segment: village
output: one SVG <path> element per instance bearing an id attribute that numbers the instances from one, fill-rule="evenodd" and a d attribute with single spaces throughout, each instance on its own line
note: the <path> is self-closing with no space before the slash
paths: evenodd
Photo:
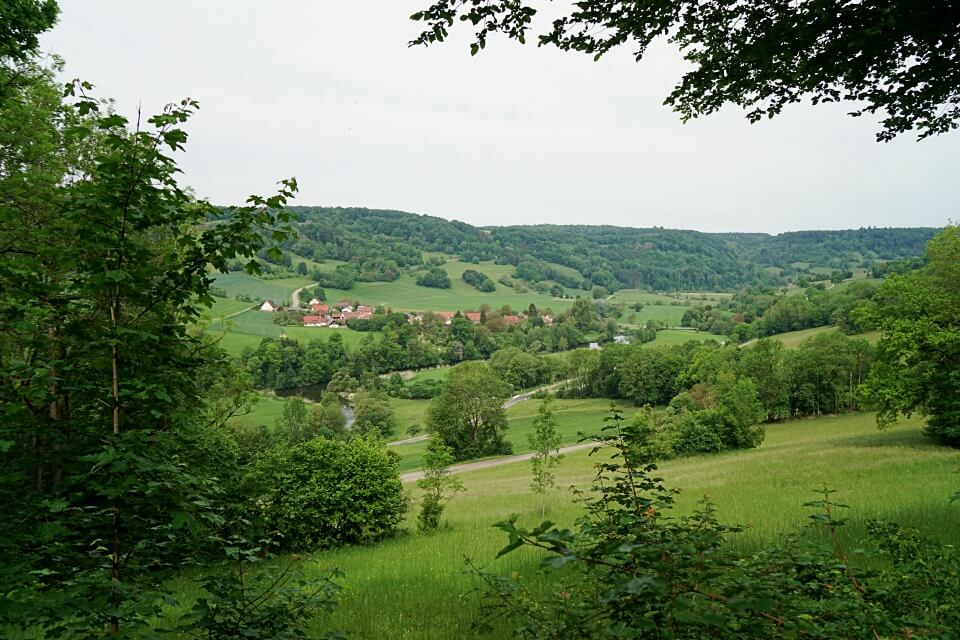
<path id="1" fill-rule="evenodd" d="M 350 320 L 370 320 L 377 310 L 373 307 L 368 306 L 348 300 L 342 300 L 332 304 L 313 297 L 307 304 L 306 308 L 281 306 L 270 300 L 264 300 L 258 309 L 264 312 L 291 314 L 295 317 L 299 316 L 303 327 L 327 328 L 332 329 L 347 327 Z M 449 325 L 458 314 L 476 325 L 485 324 L 487 319 L 483 311 L 436 311 L 406 313 L 408 322 L 421 323 L 427 315 L 431 315 L 441 321 L 443 325 Z M 501 320 L 503 329 L 514 326 L 528 319 L 528 314 L 522 312 L 518 314 L 500 314 L 493 316 Z M 539 316 L 544 324 L 551 325 L 554 321 L 553 315 L 544 314 Z"/>

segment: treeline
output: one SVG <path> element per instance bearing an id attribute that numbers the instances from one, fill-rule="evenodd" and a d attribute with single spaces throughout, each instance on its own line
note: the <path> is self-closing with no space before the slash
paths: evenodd
<path id="1" fill-rule="evenodd" d="M 731 300 L 717 304 L 692 307 L 684 313 L 680 325 L 724 336 L 742 343 L 750 339 L 821 326 L 838 326 L 847 334 L 859 333 L 871 329 L 867 311 L 879 285 L 869 281 L 858 282 L 854 281 L 842 287 L 827 289 L 811 288 L 793 295 L 781 295 L 769 289 L 744 289 L 734 295 Z"/>
<path id="2" fill-rule="evenodd" d="M 281 244 L 283 251 L 321 262 L 335 259 L 349 263 L 358 273 L 354 281 L 393 280 L 406 270 L 422 270 L 430 262 L 423 259 L 422 251 L 456 255 L 466 262 L 490 261 L 516 266 L 516 278 L 530 284 L 542 282 L 578 290 L 640 288 L 655 290 L 736 290 L 744 287 L 785 285 L 789 278 L 811 278 L 810 267 L 835 269 L 842 274 L 855 264 L 869 270 L 893 260 L 918 257 L 936 229 L 872 229 L 796 232 L 771 236 L 764 234 L 716 234 L 658 228 L 640 229 L 605 226 L 567 226 L 545 225 L 479 228 L 461 222 L 395 211 L 352 208 L 294 207 L 296 235 Z"/>
<path id="3" fill-rule="evenodd" d="M 584 299 L 570 311 L 557 317 L 553 324 L 546 324 L 537 314 L 522 323 L 506 327 L 501 318 L 505 310 L 491 310 L 485 324 L 475 324 L 458 313 L 447 326 L 442 319 L 427 313 L 419 321 L 409 322 L 406 315 L 379 310 L 368 320 L 350 320 L 357 329 L 378 329 L 380 334 L 365 335 L 357 346 L 348 350 L 341 335 L 334 332 L 326 339 L 316 339 L 303 343 L 288 339 L 264 338 L 255 349 L 246 348 L 241 354 L 240 361 L 251 376 L 255 388 L 280 390 L 312 385 L 331 386 L 338 391 L 353 390 L 361 386 L 375 388 L 377 375 L 394 371 L 425 368 L 471 360 L 486 359 L 499 350 L 509 348 L 533 353 L 565 351 L 586 344 L 584 332 L 597 328 L 598 322 L 592 306 Z"/>
<path id="4" fill-rule="evenodd" d="M 831 332 L 813 336 L 795 349 L 787 349 L 777 340 L 766 338 L 744 348 L 689 342 L 683 345 L 653 348 L 636 345 L 609 345 L 601 351 L 578 350 L 570 354 L 570 374 L 575 380 L 564 392 L 570 396 L 621 398 L 643 405 L 659 406 L 668 405 L 679 393 L 686 392 L 699 403 L 707 403 L 716 393 L 710 390 L 722 372 L 749 377 L 757 387 L 766 417 L 768 421 L 852 410 L 859 408 L 856 392 L 868 373 L 873 349 L 867 340 Z"/>

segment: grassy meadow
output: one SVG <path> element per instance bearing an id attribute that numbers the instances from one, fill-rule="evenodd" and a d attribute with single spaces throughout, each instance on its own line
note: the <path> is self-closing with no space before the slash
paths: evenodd
<path id="1" fill-rule="evenodd" d="M 660 464 L 660 472 L 670 485 L 679 488 L 678 513 L 688 512 L 704 494 L 710 493 L 724 522 L 747 524 L 750 528 L 731 539 L 731 544 L 752 548 L 778 540 L 784 534 L 804 525 L 810 512 L 802 503 L 816 498 L 812 491 L 826 482 L 839 491 L 835 499 L 850 506 L 845 534 L 856 538 L 867 519 L 889 519 L 913 525 L 949 542 L 960 543 L 960 507 L 947 501 L 960 485 L 960 476 L 952 472 L 960 463 L 959 452 L 938 446 L 921 435 L 919 419 L 908 420 L 887 432 L 877 432 L 872 415 L 861 414 L 791 422 L 769 426 L 765 442 L 757 449 L 668 461 Z M 521 550 L 494 561 L 495 553 L 507 543 L 504 535 L 490 525 L 515 513 L 526 526 L 539 521 L 539 501 L 529 492 L 529 464 L 517 463 L 461 474 L 467 490 L 448 503 L 443 530 L 426 538 L 410 533 L 375 546 L 346 548 L 308 554 L 303 560 L 306 570 L 321 572 L 336 566 L 344 571 L 341 605 L 333 615 L 318 618 L 314 632 L 338 627 L 354 639 L 433 640 L 472 637 L 468 627 L 476 612 L 478 582 L 463 573 L 464 557 L 471 557 L 488 570 L 504 573 L 516 572 L 542 586 L 547 579 L 538 575 L 536 553 Z M 580 450 L 566 456 L 558 468 L 557 487 L 589 486 L 595 460 Z M 548 497 L 547 518 L 569 525 L 580 511 L 565 489 L 557 489 Z M 200 593 L 192 583 L 178 582 L 184 607 Z M 407 516 L 406 528 L 415 532 L 415 505 Z M 597 412 L 585 420 L 598 429 L 602 415 Z M 408 485 L 412 500 L 420 499 L 416 486 Z M 510 637 L 503 629 L 494 638 Z"/>
<path id="2" fill-rule="evenodd" d="M 665 329 L 657 332 L 656 339 L 643 345 L 647 347 L 672 346 L 683 344 L 689 341 L 705 342 L 709 340 L 713 340 L 723 343 L 725 340 L 724 336 L 720 336 L 713 334 L 690 329 Z"/>
<path id="3" fill-rule="evenodd" d="M 223 274 L 215 274 L 213 286 L 224 290 L 227 296 L 246 295 L 260 302 L 269 299 L 278 304 L 290 304 L 292 290 L 315 283 L 311 279 L 302 277 L 291 277 L 268 280 L 257 278 L 243 272 L 232 272 Z"/>
<path id="4" fill-rule="evenodd" d="M 556 313 L 572 307 L 573 300 L 554 298 L 548 294 L 542 294 L 531 290 L 526 293 L 517 293 L 515 289 L 496 283 L 496 290 L 492 292 L 481 292 L 461 279 L 463 272 L 468 269 L 480 271 L 495 281 L 502 275 L 512 276 L 514 269 L 512 265 L 498 265 L 492 262 L 470 263 L 449 259 L 442 267 L 450 275 L 451 289 L 430 288 L 416 285 L 416 275 L 403 273 L 395 282 L 359 282 L 351 290 L 326 289 L 327 298 L 332 301 L 346 298 L 374 306 L 386 306 L 398 311 L 435 311 L 478 310 L 481 304 L 487 304 L 495 309 L 507 304 L 517 311 L 526 310 L 531 302 L 542 310 L 551 309 Z"/>

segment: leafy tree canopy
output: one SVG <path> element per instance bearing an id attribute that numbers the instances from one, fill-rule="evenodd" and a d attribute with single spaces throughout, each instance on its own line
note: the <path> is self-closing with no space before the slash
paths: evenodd
<path id="1" fill-rule="evenodd" d="M 643 1 L 581 0 L 538 36 L 538 44 L 599 57 L 621 46 L 630 47 L 638 61 L 654 41 L 661 37 L 678 46 L 691 66 L 665 101 L 686 120 L 717 111 L 729 102 L 745 108 L 750 122 L 778 115 L 788 105 L 807 97 L 814 103 L 853 102 L 850 115 L 880 114 L 882 126 L 876 138 L 885 142 L 904 132 L 916 130 L 920 139 L 955 129 L 960 118 L 960 6 L 950 0 L 933 0 L 921 3 L 880 0 L 853 2 L 827 0 L 731 2 L 727 0 L 647 0 Z M 477 54 L 492 33 L 525 42 L 541 3 L 518 0 L 437 0 L 426 9 L 413 14 L 412 19 L 425 23 L 425 30 L 410 44 L 421 45 L 445 41 L 455 20 L 470 22 L 475 29 L 471 53 Z"/>

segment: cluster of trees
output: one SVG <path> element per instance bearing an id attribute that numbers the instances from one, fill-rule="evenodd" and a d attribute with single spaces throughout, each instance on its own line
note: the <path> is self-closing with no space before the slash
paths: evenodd
<path id="1" fill-rule="evenodd" d="M 469 284 L 482 292 L 491 292 L 496 290 L 496 286 L 492 280 L 486 275 L 478 271 L 470 269 L 466 269 L 462 275 L 462 279 Z"/>
<path id="2" fill-rule="evenodd" d="M 765 338 L 746 348 L 723 347 L 716 343 L 697 344 L 693 342 L 671 347 L 646 348 L 635 345 L 610 345 L 600 352 L 576 351 L 569 355 L 569 375 L 573 380 L 563 393 L 567 395 L 628 399 L 640 406 L 688 405 L 688 398 L 696 408 L 708 409 L 723 402 L 724 389 L 733 389 L 730 383 L 719 384 L 721 380 L 748 379 L 755 388 L 766 421 L 802 416 L 810 416 L 854 410 L 862 406 L 857 391 L 869 373 L 874 348 L 863 338 L 851 338 L 837 331 L 814 335 L 795 350 L 787 350 L 780 341 Z"/>
<path id="3" fill-rule="evenodd" d="M 742 343 L 751 339 L 820 326 L 839 326 L 846 334 L 861 333 L 872 328 L 870 317 L 871 301 L 879 285 L 870 281 L 855 281 L 833 289 L 809 288 L 794 295 L 781 295 L 771 289 L 752 288 L 739 291 L 730 300 L 712 305 L 694 306 L 685 311 L 680 325 L 720 335 L 728 336 L 731 340 Z"/>
<path id="4" fill-rule="evenodd" d="M 435 288 L 447 289 L 451 288 L 452 284 L 448 273 L 441 267 L 431 267 L 418 275 L 416 279 L 416 284 L 420 286 Z"/>
<path id="5" fill-rule="evenodd" d="M 263 338 L 255 349 L 245 348 L 239 359 L 251 377 L 255 388 L 277 390 L 334 383 L 337 391 L 351 391 L 361 386 L 372 389 L 379 384 L 374 379 L 381 374 L 410 369 L 419 369 L 471 360 L 486 359 L 500 349 L 529 352 L 517 362 L 532 361 L 539 372 L 532 375 L 538 381 L 544 378 L 549 365 L 536 354 L 563 351 L 585 344 L 584 332 L 598 327 L 596 311 L 590 301 L 578 300 L 572 311 L 558 316 L 553 324 L 546 325 L 533 308 L 529 321 L 506 327 L 501 316 L 511 309 L 489 310 L 489 320 L 478 326 L 459 314 L 447 325 L 438 317 L 426 313 L 419 322 L 408 322 L 405 315 L 380 309 L 367 320 L 349 320 L 348 327 L 368 332 L 354 348 L 346 349 L 341 335 L 333 333 L 326 339 L 317 338 L 304 343 L 289 339 Z M 434 391 L 424 386 L 407 390 L 411 397 L 424 397 Z M 517 375 L 516 379 L 529 380 L 530 374 Z"/>

